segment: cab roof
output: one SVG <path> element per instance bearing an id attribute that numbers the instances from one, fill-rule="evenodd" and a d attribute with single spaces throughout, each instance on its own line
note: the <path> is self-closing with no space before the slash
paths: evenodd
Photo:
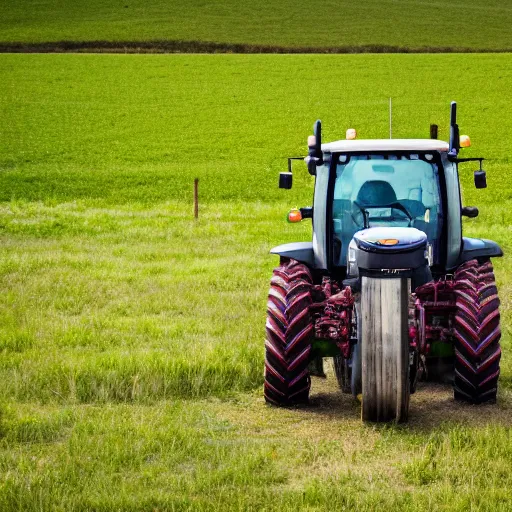
<path id="1" fill-rule="evenodd" d="M 440 140 L 426 139 L 375 139 L 359 140 L 341 140 L 323 144 L 321 147 L 323 152 L 333 153 L 338 152 L 360 152 L 383 151 L 436 151 L 447 152 L 449 149 L 449 143 Z"/>

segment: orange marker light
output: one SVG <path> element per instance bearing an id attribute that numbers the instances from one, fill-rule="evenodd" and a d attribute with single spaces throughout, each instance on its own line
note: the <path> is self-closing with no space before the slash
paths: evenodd
<path id="1" fill-rule="evenodd" d="M 295 208 L 294 208 L 290 210 L 290 211 L 287 218 L 289 223 L 296 223 L 302 221 L 302 215 L 299 209 Z"/>
<path id="2" fill-rule="evenodd" d="M 351 128 L 348 128 L 346 132 L 346 140 L 355 140 L 357 136 L 357 133 L 355 129 Z"/>
<path id="3" fill-rule="evenodd" d="M 389 246 L 393 246 L 398 244 L 400 240 L 396 239 L 380 239 L 376 241 L 382 245 Z"/>
<path id="4" fill-rule="evenodd" d="M 467 135 L 461 135 L 460 138 L 460 147 L 462 148 L 466 148 L 471 146 L 471 144 L 470 137 Z"/>

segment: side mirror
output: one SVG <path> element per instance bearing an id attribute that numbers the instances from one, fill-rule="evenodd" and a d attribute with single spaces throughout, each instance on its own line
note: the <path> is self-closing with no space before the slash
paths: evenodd
<path id="1" fill-rule="evenodd" d="M 461 211 L 461 215 L 464 216 L 471 218 L 475 218 L 479 215 L 479 211 L 477 207 L 465 206 L 467 207 L 463 207 Z"/>
<path id="2" fill-rule="evenodd" d="M 475 187 L 478 189 L 487 188 L 486 173 L 484 170 L 479 170 L 474 172 L 474 179 Z"/>
<path id="3" fill-rule="evenodd" d="M 290 189 L 292 188 L 292 184 L 293 176 L 291 172 L 281 172 L 279 175 L 279 188 L 284 189 Z"/>

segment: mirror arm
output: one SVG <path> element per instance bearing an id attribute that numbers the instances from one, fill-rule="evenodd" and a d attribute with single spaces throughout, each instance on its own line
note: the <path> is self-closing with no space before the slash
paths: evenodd
<path id="1" fill-rule="evenodd" d="M 313 156 L 309 156 L 304 159 L 305 163 L 306 162 L 309 173 L 314 176 L 316 175 L 316 167 L 321 165 L 323 164 L 323 160 L 319 158 L 317 158 Z"/>
<path id="2" fill-rule="evenodd" d="M 481 163 L 479 164 L 482 165 L 482 162 L 486 159 L 482 157 L 466 158 L 461 158 L 450 156 L 448 156 L 448 159 L 452 162 L 456 163 L 456 164 L 460 163 L 477 161 Z"/>
<path id="3" fill-rule="evenodd" d="M 303 160 L 306 158 L 301 156 L 302 157 L 288 157 L 288 172 L 292 173 L 292 161 L 295 160 Z"/>
<path id="4" fill-rule="evenodd" d="M 311 207 L 303 207 L 299 209 L 301 213 L 302 219 L 314 218 L 313 217 L 313 207 L 309 206 Z"/>

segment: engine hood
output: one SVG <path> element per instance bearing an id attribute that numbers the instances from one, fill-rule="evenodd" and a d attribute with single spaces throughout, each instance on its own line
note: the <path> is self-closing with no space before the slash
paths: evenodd
<path id="1" fill-rule="evenodd" d="M 358 249 L 369 252 L 384 252 L 395 253 L 406 252 L 424 247 L 426 247 L 427 241 L 427 236 L 424 232 L 412 227 L 375 227 L 362 230 L 356 233 L 353 237 Z"/>

